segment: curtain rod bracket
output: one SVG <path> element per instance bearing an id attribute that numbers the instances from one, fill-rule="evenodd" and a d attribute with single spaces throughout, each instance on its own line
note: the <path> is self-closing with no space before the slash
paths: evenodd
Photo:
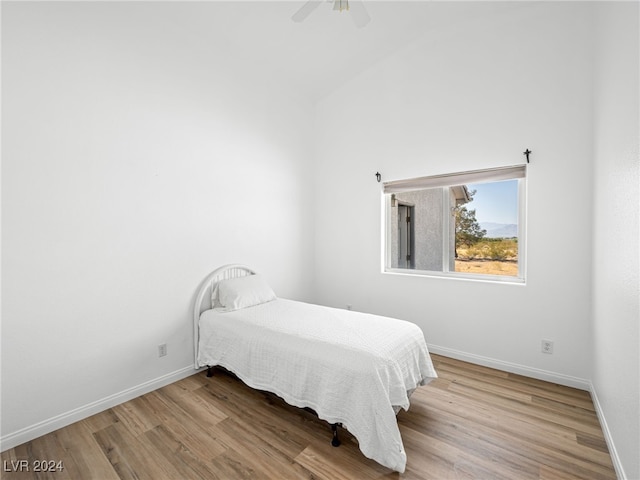
<path id="1" fill-rule="evenodd" d="M 376 175 L 376 179 L 378 183 L 381 181 L 381 174 L 378 172 L 376 172 L 375 177 Z"/>
<path id="2" fill-rule="evenodd" d="M 523 153 L 526 157 L 526 161 L 528 165 L 530 161 L 529 156 L 532 152 L 527 148 Z"/>

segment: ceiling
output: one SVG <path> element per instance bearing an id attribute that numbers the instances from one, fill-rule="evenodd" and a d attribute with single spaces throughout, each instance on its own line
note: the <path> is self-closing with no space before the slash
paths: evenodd
<path id="1" fill-rule="evenodd" d="M 259 77 L 315 101 L 391 53 L 416 39 L 483 15 L 495 14 L 513 7 L 518 2 L 456 1 L 397 1 L 365 0 L 364 4 L 372 20 L 365 27 L 357 28 L 347 12 L 335 11 L 331 2 L 324 2 L 301 23 L 292 22 L 291 17 L 306 1 L 235 1 L 167 2 L 125 2 L 118 5 L 127 7 L 130 18 L 138 20 L 136 26 L 164 32 L 173 46 L 186 41 L 182 48 L 196 49 L 204 60 L 233 70 L 238 75 Z"/>
<path id="2" fill-rule="evenodd" d="M 139 55 L 134 60 L 141 58 L 173 70 L 209 78 L 222 72 L 241 81 L 261 79 L 272 88 L 276 85 L 297 95 L 315 101 L 398 49 L 424 36 L 434 39 L 449 29 L 488 15 L 496 15 L 527 3 L 519 0 L 503 1 L 363 0 L 371 21 L 362 28 L 356 27 L 349 12 L 333 10 L 332 1 L 324 1 L 300 24 L 290 18 L 307 0 L 291 0 L 279 1 L 209 0 L 197 1 L 16 2 L 41 20 L 40 37 L 48 30 L 57 38 L 68 37 L 69 41 L 97 41 L 125 56 L 135 49 Z"/>
<path id="3" fill-rule="evenodd" d="M 225 36 L 235 47 L 237 52 L 260 71 L 270 76 L 279 78 L 281 83 L 310 97 L 316 99 L 331 91 L 342 83 L 425 32 L 434 21 L 429 15 L 433 10 L 433 4 L 428 2 L 389 2 L 375 1 L 363 2 L 372 20 L 365 27 L 357 28 L 350 17 L 350 12 L 333 11 L 331 2 L 324 2 L 301 23 L 292 22 L 291 17 L 305 2 L 290 1 L 286 2 L 237 2 L 221 7 L 233 11 L 233 25 L 225 32 Z"/>

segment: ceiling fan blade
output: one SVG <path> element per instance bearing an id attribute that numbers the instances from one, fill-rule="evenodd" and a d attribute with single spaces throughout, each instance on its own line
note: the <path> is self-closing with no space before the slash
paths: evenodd
<path id="1" fill-rule="evenodd" d="M 371 18 L 368 13 L 362 1 L 358 0 L 349 0 L 349 12 L 352 17 L 354 23 L 358 28 L 362 28 L 370 22 Z"/>
<path id="2" fill-rule="evenodd" d="M 294 22 L 301 22 L 307 18 L 322 2 L 322 0 L 309 0 L 291 17 Z"/>

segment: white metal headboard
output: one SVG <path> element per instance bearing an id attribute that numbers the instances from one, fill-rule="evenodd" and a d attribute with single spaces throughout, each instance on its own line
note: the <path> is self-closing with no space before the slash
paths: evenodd
<path id="1" fill-rule="evenodd" d="M 218 268 L 205 277 L 201 284 L 196 297 L 193 314 L 194 330 L 194 368 L 198 369 L 199 324 L 200 315 L 204 311 L 213 308 L 211 304 L 211 295 L 217 283 L 223 280 L 256 274 L 256 272 L 247 266 L 240 264 L 228 264 Z"/>

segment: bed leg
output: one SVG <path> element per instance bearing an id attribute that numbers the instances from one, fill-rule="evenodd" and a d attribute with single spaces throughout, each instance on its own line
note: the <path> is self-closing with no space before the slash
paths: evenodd
<path id="1" fill-rule="evenodd" d="M 339 447 L 341 443 L 338 437 L 338 429 L 337 431 L 338 424 L 331 424 L 332 431 L 333 435 L 331 442 L 332 447 Z"/>
<path id="2" fill-rule="evenodd" d="M 213 367 L 209 366 L 207 368 L 207 372 L 206 376 L 209 377 L 213 377 L 214 375 L 213 371 Z"/>

